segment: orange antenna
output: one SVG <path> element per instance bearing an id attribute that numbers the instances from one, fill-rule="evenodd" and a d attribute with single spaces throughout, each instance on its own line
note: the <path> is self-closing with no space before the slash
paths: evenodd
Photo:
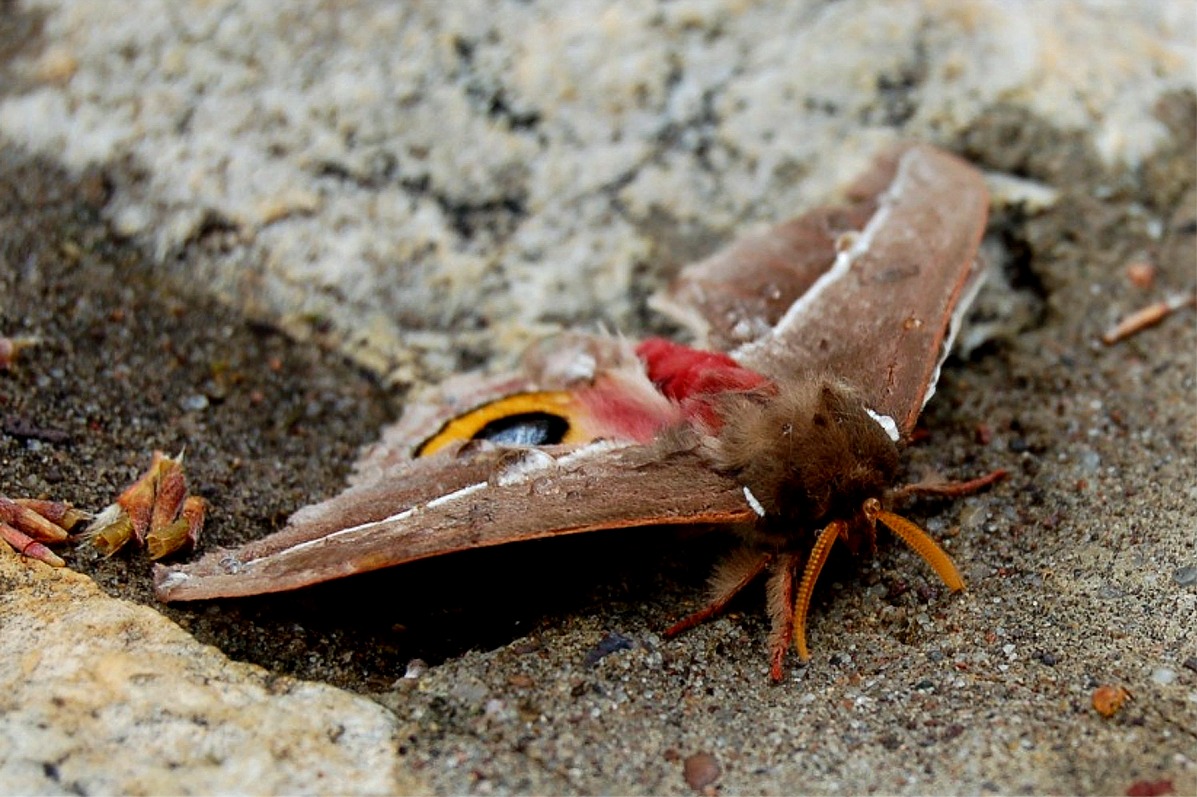
<path id="1" fill-rule="evenodd" d="M 935 571 L 951 591 L 958 591 L 963 589 L 965 585 L 956 567 L 949 556 L 927 532 L 907 519 L 881 508 L 880 502 L 875 499 L 867 499 L 864 505 L 864 511 L 867 517 L 883 524 L 925 560 Z"/>
<path id="2" fill-rule="evenodd" d="M 804 662 L 809 661 L 810 655 L 806 644 L 805 623 L 814 586 L 829 556 L 833 544 L 837 537 L 847 538 L 848 526 L 844 520 L 834 520 L 823 529 L 811 550 L 798 589 L 795 604 L 794 633 L 794 643 L 800 659 Z"/>

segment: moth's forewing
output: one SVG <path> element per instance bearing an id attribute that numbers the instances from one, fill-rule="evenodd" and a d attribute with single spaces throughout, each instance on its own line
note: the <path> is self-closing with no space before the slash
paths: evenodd
<path id="1" fill-rule="evenodd" d="M 962 300 L 976 284 L 981 265 L 977 253 L 988 215 L 988 193 L 980 173 L 962 160 L 932 147 L 914 146 L 902 153 L 894 180 L 881 196 L 877 211 L 852 245 L 844 250 L 834 266 L 793 305 L 768 338 L 732 353 L 742 364 L 770 375 L 820 370 L 849 378 L 868 400 L 873 411 L 893 418 L 904 437 L 911 431 L 938 374 Z"/>
<path id="2" fill-rule="evenodd" d="M 686 266 L 668 288 L 650 298 L 650 306 L 683 324 L 694 334 L 696 347 L 727 351 L 770 335 L 774 326 L 788 310 L 835 262 L 837 238 L 861 228 L 876 209 L 871 197 L 852 206 L 820 208 L 764 231 L 738 239 L 702 261 Z"/>
<path id="3" fill-rule="evenodd" d="M 470 548 L 619 527 L 678 524 L 747 522 L 755 517 L 736 481 L 715 473 L 694 446 L 671 440 L 649 446 L 596 443 L 572 449 L 483 450 L 462 457 L 447 453 L 413 461 L 382 482 L 357 487 L 295 514 L 285 530 L 235 550 L 211 552 L 193 564 L 154 571 L 158 598 L 169 601 L 245 596 L 293 589 L 349 575 Z"/>
<path id="4" fill-rule="evenodd" d="M 988 213 L 988 194 L 981 174 L 966 162 L 935 148 L 918 144 L 883 158 L 853 188 L 854 203 L 839 213 L 820 208 L 685 269 L 661 306 L 683 320 L 701 317 L 710 328 L 712 342 L 737 343 L 737 335 L 726 330 L 754 330 L 751 341 L 730 351 L 741 364 L 782 381 L 806 373 L 827 373 L 850 380 L 870 402 L 870 409 L 893 418 L 902 434 L 908 434 L 933 386 L 954 326 L 978 283 L 982 267 L 976 256 Z M 739 295 L 743 285 L 764 286 L 791 300 L 783 308 Z M 772 246 L 786 248 L 799 241 L 799 230 L 809 248 L 781 258 L 761 255 Z M 742 251 L 749 255 L 738 260 L 732 256 Z M 830 226 L 832 217 L 844 223 Z"/>
<path id="5" fill-rule="evenodd" d="M 869 171 L 855 179 L 845 192 L 845 204 L 816 208 L 760 232 L 742 236 L 703 260 L 685 266 L 669 286 L 650 298 L 650 305 L 686 326 L 695 337 L 694 345 L 726 352 L 769 336 L 793 304 L 835 263 L 839 244 L 864 227 L 876 211 L 879 196 L 893 180 L 901 150 L 895 150 L 876 158 Z"/>

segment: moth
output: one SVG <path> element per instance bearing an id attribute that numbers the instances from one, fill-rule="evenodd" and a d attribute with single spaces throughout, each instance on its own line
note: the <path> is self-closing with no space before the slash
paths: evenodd
<path id="1" fill-rule="evenodd" d="M 447 381 L 426 401 L 414 404 L 359 461 L 348 489 L 331 499 L 299 510 L 278 533 L 232 550 L 216 550 L 192 564 L 155 568 L 156 594 L 168 602 L 277 592 L 460 550 L 613 528 L 714 524 L 731 527 L 743 538 L 742 548 L 716 568 L 708 604 L 667 631 L 674 634 L 718 613 L 743 587 L 764 574 L 772 629 L 769 641 L 771 677 L 780 681 L 789 647 L 808 660 L 805 625 L 813 588 L 835 544 L 874 550 L 877 526 L 887 528 L 924 558 L 952 591 L 964 588 L 952 560 L 924 530 L 892 511 L 893 503 L 913 494 L 961 495 L 1002 477 L 1001 471 L 971 482 L 897 487 L 901 450 L 934 386 L 963 314 L 983 279 L 978 251 L 988 215 L 988 193 L 979 171 L 953 155 L 923 144 L 888 152 L 851 186 L 843 206 L 819 208 L 732 244 L 705 260 L 686 266 L 653 304 L 690 328 L 702 349 L 654 338 L 634 346 L 621 338 L 573 333 L 546 340 L 525 354 L 519 372 L 495 377 L 460 376 Z"/>

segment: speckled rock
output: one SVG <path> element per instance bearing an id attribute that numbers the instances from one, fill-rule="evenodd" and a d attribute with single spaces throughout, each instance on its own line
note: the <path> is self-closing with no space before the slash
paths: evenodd
<path id="1" fill-rule="evenodd" d="M 417 785 L 393 764 L 393 716 L 375 703 L 327 686 L 273 675 L 256 666 L 231 662 L 215 648 L 203 645 L 154 610 L 107 596 L 86 576 L 22 561 L 16 554 L 0 554 L 0 615 L 5 618 L 0 640 L 0 659 L 8 663 L 0 675 L 0 782 L 7 793 L 122 793 L 126 794 L 317 793 L 383 794 L 416 792 Z"/>
<path id="2" fill-rule="evenodd" d="M 629 326 L 646 285 L 635 277 L 668 240 L 726 237 L 743 224 L 770 222 L 835 189 L 880 146 L 902 136 L 950 141 L 1001 102 L 1050 119 L 1061 131 L 1085 130 L 1104 159 L 1135 165 L 1150 157 L 1167 131 L 1151 111 L 1163 92 L 1194 86 L 1194 20 L 1187 0 L 1146 3 L 1007 3 L 994 0 L 754 4 L 700 0 L 639 4 L 530 4 L 513 0 L 474 0 L 445 6 L 363 1 L 282 12 L 267 0 L 109 3 L 28 0 L 19 5 L 41 18 L 41 46 L 14 64 L 24 86 L 0 103 L 0 133 L 74 167 L 129 161 L 108 212 L 117 231 L 147 240 L 164 262 L 183 256 L 190 274 L 251 314 L 279 321 L 295 334 L 327 337 L 369 367 L 405 383 L 455 370 L 463 349 L 472 356 L 513 356 L 526 340 L 567 322 Z"/>

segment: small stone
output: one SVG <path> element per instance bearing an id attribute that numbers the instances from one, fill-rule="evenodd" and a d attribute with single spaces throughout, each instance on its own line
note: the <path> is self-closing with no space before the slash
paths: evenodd
<path id="1" fill-rule="evenodd" d="M 1149 261 L 1142 259 L 1131 261 L 1125 268 L 1125 273 L 1129 281 L 1136 287 L 1142 289 L 1146 289 L 1152 286 L 1155 280 L 1157 271 L 1156 267 Z"/>
<path id="2" fill-rule="evenodd" d="M 1176 583 L 1181 586 L 1189 586 L 1197 583 L 1197 566 L 1184 566 L 1174 570 L 1173 577 Z"/>
<path id="3" fill-rule="evenodd" d="M 1122 686 L 1110 685 L 1103 685 L 1094 690 L 1091 700 L 1094 710 L 1104 717 L 1111 717 L 1118 712 L 1127 700 L 1131 698 L 1131 693 Z"/>
<path id="4" fill-rule="evenodd" d="M 709 785 L 713 784 L 722 774 L 721 768 L 716 758 L 711 753 L 701 752 L 687 757 L 683 763 L 683 776 L 687 784 L 696 791 L 700 791 Z"/>
<path id="5" fill-rule="evenodd" d="M 1171 795 L 1175 793 L 1172 781 L 1167 779 L 1163 779 L 1153 781 L 1143 780 L 1134 782 L 1126 789 L 1125 794 L 1129 797 L 1162 797 L 1166 795 Z"/>
<path id="6" fill-rule="evenodd" d="M 205 409 L 209 406 L 209 400 L 204 394 L 193 394 L 184 398 L 181 402 L 182 408 L 187 411 L 201 411 Z"/>
<path id="7" fill-rule="evenodd" d="M 1158 667 L 1152 670 L 1151 678 L 1156 684 L 1163 685 L 1170 685 L 1176 680 L 1176 673 L 1174 669 L 1163 667 Z"/>
<path id="8" fill-rule="evenodd" d="M 617 633 L 611 633 L 606 636 L 592 649 L 586 654 L 585 664 L 592 667 L 605 657 L 618 651 L 629 650 L 634 647 L 634 642 L 627 637 Z"/>

